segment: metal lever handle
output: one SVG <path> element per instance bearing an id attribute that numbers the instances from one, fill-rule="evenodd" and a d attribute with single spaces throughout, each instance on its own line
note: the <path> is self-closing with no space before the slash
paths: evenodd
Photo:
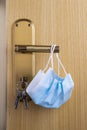
<path id="1" fill-rule="evenodd" d="M 46 53 L 50 53 L 51 47 L 52 46 L 40 45 L 15 45 L 15 52 L 26 53 L 30 53 L 34 52 L 41 53 L 41 52 Z M 59 51 L 59 46 L 56 46 L 54 52 L 54 53 L 58 53 Z"/>

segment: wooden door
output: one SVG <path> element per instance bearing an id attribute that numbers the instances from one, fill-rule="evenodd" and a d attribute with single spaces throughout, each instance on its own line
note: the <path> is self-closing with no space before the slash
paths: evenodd
<path id="1" fill-rule="evenodd" d="M 0 0 L 0 130 L 6 129 L 6 17 L 5 19 L 6 14 L 5 16 L 6 11 L 5 0 Z"/>
<path id="2" fill-rule="evenodd" d="M 6 9 L 7 15 L 7 44 L 8 48 L 7 53 L 7 88 L 7 130 L 86 130 L 87 128 L 87 100 L 86 102 L 87 96 L 87 73 L 86 69 L 87 65 L 87 51 L 86 53 L 87 45 L 87 35 L 86 37 L 87 31 L 87 20 L 86 16 L 87 12 L 87 1 L 85 0 L 71 0 L 73 1 L 67 0 L 13 0 L 7 0 L 7 5 Z M 71 99 L 60 108 L 58 109 L 48 109 L 35 105 L 32 101 L 29 105 L 29 109 L 25 110 L 22 106 L 16 110 L 14 109 L 15 93 L 15 89 L 13 88 L 12 81 L 12 33 L 12 25 L 16 20 L 21 18 L 26 18 L 32 20 L 34 24 L 35 28 L 35 44 L 41 44 L 39 45 L 45 44 L 43 45 L 48 44 L 55 43 L 60 46 L 60 56 L 64 65 L 65 65 L 66 70 L 71 73 L 72 76 L 75 84 L 75 87 L 72 94 Z M 40 53 L 42 54 L 36 54 L 36 59 L 35 66 L 36 74 L 40 68 L 44 68 L 48 58 L 48 54 L 44 54 Z M 55 66 L 55 69 L 57 69 L 57 66 Z"/>

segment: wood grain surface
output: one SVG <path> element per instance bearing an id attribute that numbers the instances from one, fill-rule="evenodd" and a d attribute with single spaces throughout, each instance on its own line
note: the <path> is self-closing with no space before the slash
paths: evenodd
<path id="1" fill-rule="evenodd" d="M 8 47 L 7 66 L 7 130 L 87 130 L 87 75 L 87 51 L 86 53 L 87 45 L 87 35 L 86 37 L 87 31 L 87 1 L 85 0 L 30 0 L 7 0 L 6 10 L 7 16 L 6 15 L 7 21 L 6 20 L 7 26 L 7 43 Z M 72 76 L 75 84 L 75 87 L 72 94 L 71 99 L 60 108 L 58 109 L 46 109 L 35 105 L 31 102 L 28 110 L 24 110 L 23 105 L 20 105 L 18 109 L 16 111 L 14 108 L 15 94 L 14 90 L 15 90 L 12 85 L 12 40 L 11 36 L 12 26 L 15 20 L 19 19 L 21 18 L 27 18 L 33 21 L 35 28 L 35 43 L 40 45 L 49 44 L 55 43 L 60 46 L 60 56 L 63 63 L 67 71 L 67 72 L 71 73 Z M 42 54 L 36 54 L 36 59 L 35 68 L 37 73 L 40 68 L 44 68 L 44 67 L 47 61 L 49 54 L 44 54 L 40 53 Z M 55 65 L 55 69 L 57 72 L 57 65 Z M 65 76 L 63 74 L 63 72 L 61 76 Z"/>

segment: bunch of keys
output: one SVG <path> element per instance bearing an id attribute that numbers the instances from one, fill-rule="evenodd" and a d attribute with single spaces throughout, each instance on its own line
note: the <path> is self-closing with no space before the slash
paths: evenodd
<path id="1" fill-rule="evenodd" d="M 28 103 L 31 99 L 30 98 L 27 94 L 26 92 L 26 88 L 28 84 L 28 78 L 23 76 L 23 77 L 20 78 L 20 80 L 16 85 L 17 94 L 15 102 L 15 109 L 17 109 L 19 102 L 23 102 L 24 104 L 24 108 L 27 109 L 28 107 Z"/>

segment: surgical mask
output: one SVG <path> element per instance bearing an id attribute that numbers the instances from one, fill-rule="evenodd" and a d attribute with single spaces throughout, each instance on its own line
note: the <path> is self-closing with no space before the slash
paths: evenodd
<path id="1" fill-rule="evenodd" d="M 53 62 L 53 54 L 55 47 L 55 45 L 52 45 L 51 49 L 51 53 L 47 64 L 44 70 L 40 70 L 36 75 L 29 85 L 28 86 L 26 90 L 26 91 L 29 95 L 33 101 L 34 103 L 47 108 L 58 108 L 68 100 L 71 96 L 72 90 L 74 86 L 74 83 L 70 74 L 67 73 L 57 53 L 55 54 L 57 59 L 58 65 L 58 73 L 57 75 L 54 71 Z M 63 78 L 60 77 L 60 65 L 64 71 L 65 75 L 65 77 Z M 49 69 L 48 66 L 51 61 L 51 66 Z"/>

